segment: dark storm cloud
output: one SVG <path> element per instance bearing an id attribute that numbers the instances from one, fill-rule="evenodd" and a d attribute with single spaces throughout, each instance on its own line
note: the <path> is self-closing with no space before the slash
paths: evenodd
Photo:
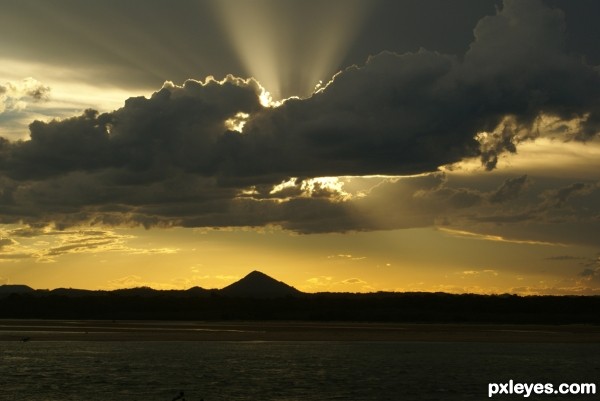
<path id="1" fill-rule="evenodd" d="M 537 199 L 520 204 L 514 205 L 509 209 L 480 210 L 477 214 L 470 217 L 473 221 L 500 224 L 506 223 L 541 222 L 592 222 L 597 219 L 598 210 L 597 206 L 600 194 L 598 182 L 592 182 L 586 183 L 578 182 L 563 187 L 537 192 Z M 523 176 L 506 180 L 502 186 L 487 197 L 492 205 L 499 201 L 505 202 L 516 199 L 524 187 L 528 186 L 529 181 L 526 176 Z"/>
<path id="2" fill-rule="evenodd" d="M 446 214 L 451 222 L 452 228 L 523 241 L 535 240 L 541 243 L 554 244 L 562 246 L 573 244 L 596 247 L 600 246 L 600 240 L 597 234 L 600 221 L 600 188 L 597 182 L 579 182 L 571 183 L 567 180 L 554 179 L 545 181 L 537 176 L 535 182 L 527 180 L 527 191 L 521 191 L 518 197 L 509 199 L 502 203 L 483 203 L 478 207 L 461 214 L 451 213 Z M 557 256 L 551 260 L 568 260 L 571 256 Z M 502 186 L 497 190 L 488 192 L 486 198 L 499 190 Z"/>
<path id="3" fill-rule="evenodd" d="M 383 174 L 408 174 L 435 170 L 438 166 L 477 154 L 478 143 L 472 138 L 478 127 L 473 119 L 464 119 L 465 110 L 461 110 L 462 93 L 455 90 L 454 71 L 457 67 L 455 58 L 425 51 L 403 55 L 383 53 L 370 59 L 364 67 L 352 67 L 337 75 L 325 90 L 305 100 L 290 100 L 280 107 L 258 115 L 248 123 L 245 136 L 240 138 L 240 146 L 245 150 L 274 149 L 261 164 L 255 164 L 251 153 L 239 158 L 240 170 L 264 174 L 271 168 L 293 175 L 305 176 Z"/>
<path id="4" fill-rule="evenodd" d="M 278 216 L 279 221 L 270 221 L 291 230 L 302 233 L 359 231 L 370 230 L 415 228 L 427 227 L 447 224 L 447 219 L 460 221 L 475 211 L 502 207 L 513 208 L 516 196 L 497 197 L 497 194 L 503 192 L 515 182 L 522 181 L 522 177 L 508 178 L 497 187 L 489 191 L 483 191 L 471 188 L 457 187 L 442 172 L 411 177 L 385 179 L 365 192 L 363 196 L 355 197 L 342 202 L 331 202 L 321 198 L 297 198 L 285 203 L 284 207 L 270 206 L 274 209 L 266 216 Z M 268 211 L 259 206 L 256 210 Z"/>
<path id="5" fill-rule="evenodd" d="M 540 2 L 528 1 L 506 0 L 503 11 L 494 17 L 484 17 L 478 24 L 474 31 L 475 39 L 465 57 L 465 68 L 469 78 L 480 83 L 476 89 L 487 101 L 480 106 L 490 112 L 496 111 L 515 116 L 519 123 L 529 126 L 543 112 L 567 119 L 591 113 L 588 119 L 588 130 L 581 134 L 598 134 L 593 130 L 600 105 L 598 95 L 599 76 L 597 70 L 587 65 L 578 57 L 569 56 L 565 51 L 565 28 L 564 15 L 561 10 L 542 7 Z"/>
<path id="6" fill-rule="evenodd" d="M 544 208 L 562 208 L 567 204 L 569 200 L 575 197 L 587 195 L 589 194 L 599 187 L 597 183 L 592 184 L 588 183 L 578 182 L 571 185 L 555 190 L 546 191 L 543 195 L 544 201 L 541 206 Z"/>
<path id="7" fill-rule="evenodd" d="M 499 14 L 482 19 L 474 30 L 475 40 L 463 58 L 425 50 L 403 54 L 385 52 L 370 58 L 364 66 L 353 66 L 341 72 L 323 89 L 308 99 L 290 99 L 278 108 L 264 108 L 259 101 L 261 89 L 256 81 L 229 77 L 221 82 L 188 80 L 181 87 L 168 83 L 149 98 L 130 98 L 121 109 L 103 115 L 89 109 L 83 115 L 60 121 L 31 123 L 29 141 L 0 142 L 0 217 L 4 223 L 21 221 L 39 225 L 55 223 L 60 228 L 83 223 L 155 226 L 257 226 L 275 224 L 300 233 L 427 226 L 433 224 L 442 211 L 459 210 L 482 205 L 498 204 L 515 199 L 528 182 L 525 176 L 509 179 L 492 193 L 447 187 L 442 176 L 428 175 L 417 179 L 384 184 L 369 192 L 370 199 L 348 201 L 337 199 L 335 193 L 317 184 L 309 196 L 299 186 L 305 177 L 382 174 L 395 175 L 433 172 L 440 166 L 477 155 L 488 169 L 494 168 L 499 153 L 516 151 L 519 141 L 537 136 L 533 124 L 542 113 L 566 119 L 588 116 L 579 138 L 591 139 L 599 110 L 600 76 L 596 70 L 564 52 L 564 23 L 561 11 L 543 7 L 538 0 L 507 0 Z M 237 116 L 248 114 L 243 133 L 227 130 L 225 121 Z M 275 196 L 270 188 L 292 177 L 300 177 L 295 184 Z M 573 188 L 571 192 L 548 194 L 547 199 L 566 199 L 584 189 Z M 380 213 L 399 203 L 405 208 L 387 218 Z M 480 143 L 474 136 L 481 131 L 491 132 Z M 509 116 L 513 123 L 497 128 Z"/>
<path id="8" fill-rule="evenodd" d="M 436 170 L 437 166 L 460 160 L 467 156 L 479 155 L 487 169 L 494 169 L 499 153 L 515 151 L 518 142 L 538 135 L 532 126 L 541 114 L 546 114 L 565 119 L 588 116 L 577 139 L 590 139 L 597 134 L 597 117 L 600 107 L 600 78 L 598 71 L 564 52 L 564 19 L 560 10 L 544 8 L 538 0 L 518 1 L 506 0 L 504 9 L 495 16 L 483 18 L 474 30 L 475 40 L 463 59 L 424 50 L 406 54 L 382 53 L 369 59 L 363 67 L 350 67 L 335 77 L 326 89 L 308 99 L 287 101 L 282 107 L 258 115 L 248 123 L 246 136 L 241 139 L 243 150 L 273 149 L 272 157 L 255 165 L 252 154 L 239 157 L 240 170 L 262 174 L 272 168 L 295 175 L 385 174 L 405 174 Z M 507 116 L 513 118 L 513 124 L 485 138 L 481 147 L 473 138 L 477 132 L 494 130 Z"/>
<path id="9" fill-rule="evenodd" d="M 7 176 L 18 179 L 38 179 L 82 171 L 89 172 L 112 168 L 126 170 L 124 180 L 128 177 L 136 182 L 168 177 L 171 167 L 207 175 L 213 175 L 218 164 L 222 162 L 217 153 L 218 145 L 225 131 L 224 121 L 239 112 L 253 113 L 261 107 L 257 97 L 258 85 L 254 80 L 247 81 L 229 77 L 223 82 L 209 81 L 205 84 L 195 81 L 186 81 L 181 88 L 168 83 L 149 99 L 142 97 L 128 99 L 123 108 L 113 112 L 99 115 L 94 110 L 88 110 L 81 116 L 47 123 L 36 121 L 30 125 L 30 140 L 3 145 L 7 155 L 2 160 Z"/>
<path id="10" fill-rule="evenodd" d="M 519 177 L 507 179 L 502 186 L 489 197 L 490 202 L 497 203 L 516 198 L 527 185 L 528 181 L 527 174 Z"/>

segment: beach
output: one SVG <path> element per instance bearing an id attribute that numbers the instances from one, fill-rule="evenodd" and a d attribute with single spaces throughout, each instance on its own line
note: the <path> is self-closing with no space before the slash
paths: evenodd
<path id="1" fill-rule="evenodd" d="M 226 321 L 222 322 L 192 321 L 117 321 L 95 320 L 0 320 L 0 341 L 412 341 L 435 342 L 498 342 L 521 343 L 533 342 L 554 343 L 600 343 L 600 326 L 584 325 L 515 325 L 485 324 L 431 324 L 397 323 L 333 322 L 266 321 Z"/>

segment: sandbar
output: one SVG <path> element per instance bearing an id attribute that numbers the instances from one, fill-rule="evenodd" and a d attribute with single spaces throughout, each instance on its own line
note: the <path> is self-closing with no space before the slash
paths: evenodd
<path id="1" fill-rule="evenodd" d="M 600 343 L 600 326 L 584 325 L 525 325 L 393 323 L 339 322 L 271 321 L 227 321 L 223 322 L 193 321 L 127 321 L 93 320 L 0 320 L 0 341 L 402 341 L 447 342 L 514 342 L 525 343 L 529 342 L 562 343 Z"/>

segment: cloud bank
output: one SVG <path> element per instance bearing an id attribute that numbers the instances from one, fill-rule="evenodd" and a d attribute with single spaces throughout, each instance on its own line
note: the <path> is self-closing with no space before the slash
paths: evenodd
<path id="1" fill-rule="evenodd" d="M 448 187 L 442 175 L 433 174 L 439 167 L 477 156 L 488 170 L 495 169 L 499 154 L 516 151 L 519 143 L 539 136 L 536 125 L 542 116 L 581 121 L 572 139 L 589 142 L 600 130 L 600 76 L 597 69 L 564 51 L 565 20 L 561 10 L 547 8 L 538 0 L 506 0 L 496 15 L 483 18 L 474 29 L 474 40 L 466 54 L 460 56 L 440 54 L 422 49 L 416 53 L 397 54 L 386 52 L 370 57 L 364 65 L 352 66 L 338 73 L 327 85 L 307 99 L 289 99 L 278 107 L 265 107 L 260 101 L 265 92 L 256 80 L 228 76 L 224 80 L 186 81 L 181 87 L 168 82 L 149 98 L 129 98 L 121 109 L 102 115 L 92 109 L 70 119 L 31 123 L 29 141 L 0 140 L 0 223 L 24 223 L 34 226 L 54 225 L 60 229 L 82 224 L 205 227 L 278 225 L 302 233 L 397 228 L 432 225 L 440 215 L 430 210 L 463 210 L 470 206 L 500 204 L 516 200 L 529 183 L 526 177 L 513 177 L 490 192 Z M 310 181 L 316 177 L 382 175 L 391 176 L 429 174 L 410 180 L 385 180 L 381 185 L 349 195 L 334 181 Z M 575 187 L 547 195 L 547 202 L 566 202 L 576 194 L 591 193 L 597 189 Z M 405 204 L 402 215 L 380 216 L 377 207 L 393 210 L 398 203 Z M 226 120 L 246 121 L 242 133 L 230 129 Z M 28 95 L 34 98 L 45 96 L 43 88 Z"/>

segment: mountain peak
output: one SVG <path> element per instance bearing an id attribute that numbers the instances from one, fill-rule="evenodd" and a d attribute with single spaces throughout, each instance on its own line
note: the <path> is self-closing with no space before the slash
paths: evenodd
<path id="1" fill-rule="evenodd" d="M 259 271 L 254 270 L 238 281 L 224 288 L 220 292 L 225 295 L 236 297 L 269 298 L 273 298 L 297 295 L 302 294 L 298 290 Z"/>
<path id="2" fill-rule="evenodd" d="M 272 279 L 271 277 L 264 273 L 257 270 L 253 270 L 253 271 L 247 274 L 244 278 L 244 279 L 249 278 L 253 279 L 266 278 Z"/>

